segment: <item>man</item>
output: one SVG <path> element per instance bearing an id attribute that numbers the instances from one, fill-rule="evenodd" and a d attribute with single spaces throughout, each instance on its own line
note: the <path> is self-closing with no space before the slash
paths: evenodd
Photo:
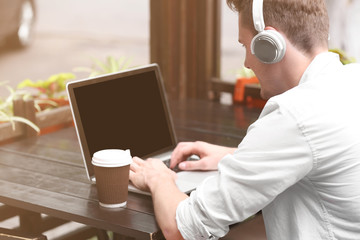
<path id="1" fill-rule="evenodd" d="M 268 240 L 291 239 L 360 239 L 360 112 L 359 108 L 360 66 L 356 64 L 342 65 L 337 55 L 328 52 L 328 19 L 324 0 L 265 0 L 263 4 L 263 13 L 266 26 L 264 30 L 270 30 L 278 40 L 277 51 L 268 51 L 262 37 L 253 41 L 258 32 L 264 32 L 255 24 L 261 15 L 253 17 L 252 8 L 259 7 L 250 0 L 227 0 L 228 4 L 239 13 L 239 41 L 246 49 L 245 66 L 252 69 L 260 81 L 262 98 L 269 99 L 258 120 L 250 126 L 246 136 L 236 150 L 200 142 L 179 144 L 172 155 L 172 167 L 179 163 L 180 169 L 218 169 L 218 176 L 208 179 L 188 197 L 177 189 L 174 182 L 175 175 L 158 160 L 152 159 L 145 161 L 135 157 L 131 166 L 130 179 L 137 187 L 151 192 L 158 223 L 167 239 L 215 239 L 226 235 L 231 224 L 242 221 L 262 209 Z M 201 159 L 197 162 L 183 162 L 190 154 L 197 154 Z M 262 53 L 278 55 L 273 59 L 268 59 Z M 257 43 L 261 46 L 251 46 Z"/>

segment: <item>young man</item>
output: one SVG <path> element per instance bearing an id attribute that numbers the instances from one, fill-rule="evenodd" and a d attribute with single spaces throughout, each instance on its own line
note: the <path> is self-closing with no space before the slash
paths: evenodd
<path id="1" fill-rule="evenodd" d="M 265 28 L 275 40 L 268 40 L 266 36 L 254 37 L 258 32 L 265 33 L 257 24 L 262 15 L 256 11 L 252 14 L 252 8 L 259 8 L 259 3 L 251 0 L 227 0 L 229 5 L 239 13 L 239 41 L 246 49 L 245 66 L 252 69 L 260 81 L 262 98 L 269 99 L 258 120 L 250 126 L 246 136 L 236 149 L 232 149 L 213 145 L 202 142 L 180 143 L 172 155 L 172 166 L 179 164 L 180 169 L 219 169 L 219 175 L 207 180 L 188 197 L 177 189 L 174 182 L 174 174 L 158 160 L 150 159 L 146 161 L 136 158 L 131 166 L 130 179 L 137 187 L 151 192 L 157 220 L 167 239 L 215 239 L 226 235 L 231 224 L 242 221 L 262 209 L 268 239 L 284 240 L 295 239 L 360 239 L 360 93 L 360 68 L 358 64 L 342 65 L 337 55 L 328 52 L 327 46 L 328 36 L 328 19 L 324 0 L 264 0 L 263 9 Z M 197 162 L 183 162 L 191 154 L 197 154 L 201 159 Z"/>

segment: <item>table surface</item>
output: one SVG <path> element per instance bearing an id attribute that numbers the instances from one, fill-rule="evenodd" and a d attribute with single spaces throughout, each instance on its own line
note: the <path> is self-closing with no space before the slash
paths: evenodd
<path id="1" fill-rule="evenodd" d="M 156 222 L 151 197 L 133 193 L 129 193 L 127 207 L 121 209 L 111 210 L 102 208 L 98 205 L 96 188 L 87 178 L 76 134 L 74 127 L 62 129 L 56 132 L 33 138 L 26 139 L 0 146 L 0 202 L 15 207 L 45 214 L 59 218 L 80 223 L 138 239 L 156 239 L 161 238 L 161 232 Z M 219 103 L 203 100 L 170 101 L 170 108 L 173 118 L 176 133 L 179 141 L 189 141 L 200 140 L 227 146 L 237 146 L 245 135 L 248 126 L 259 117 L 260 110 L 255 108 L 248 108 L 242 105 L 226 106 Z"/>

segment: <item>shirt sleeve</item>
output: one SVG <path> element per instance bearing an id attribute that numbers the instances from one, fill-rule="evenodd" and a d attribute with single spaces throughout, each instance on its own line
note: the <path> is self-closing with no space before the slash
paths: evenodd
<path id="1" fill-rule="evenodd" d="M 227 155 L 220 162 L 218 166 L 218 175 L 207 179 L 185 200 L 177 207 L 176 219 L 179 230 L 185 239 L 216 239 L 224 236 L 229 230 L 229 225 L 245 220 L 263 208 L 279 194 L 305 176 L 313 168 L 313 157 L 312 150 L 307 140 L 306 134 L 302 132 L 301 124 L 296 119 L 288 110 L 280 108 L 276 103 L 268 102 L 259 119 L 249 127 L 247 134 L 233 155 Z"/>

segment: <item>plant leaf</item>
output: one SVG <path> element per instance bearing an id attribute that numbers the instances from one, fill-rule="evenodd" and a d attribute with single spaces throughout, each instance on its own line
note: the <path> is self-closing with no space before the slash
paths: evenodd
<path id="1" fill-rule="evenodd" d="M 101 69 L 102 69 L 102 71 L 106 73 L 107 71 L 108 73 L 109 69 L 106 65 L 107 64 L 102 63 L 101 61 L 97 59 L 93 59 L 96 65 Z"/>
<path id="2" fill-rule="evenodd" d="M 110 56 L 109 59 L 110 68 L 110 72 L 109 73 L 115 72 L 119 71 L 119 66 L 116 59 L 114 57 Z"/>
<path id="3" fill-rule="evenodd" d="M 30 120 L 20 117 L 16 116 L 12 116 L 10 117 L 9 118 L 10 122 L 15 122 L 13 121 L 21 122 L 25 124 L 26 124 L 32 128 L 37 132 L 39 133 L 40 132 L 40 128 L 32 122 Z M 16 125 L 13 125 L 13 129 L 15 126 Z"/>

